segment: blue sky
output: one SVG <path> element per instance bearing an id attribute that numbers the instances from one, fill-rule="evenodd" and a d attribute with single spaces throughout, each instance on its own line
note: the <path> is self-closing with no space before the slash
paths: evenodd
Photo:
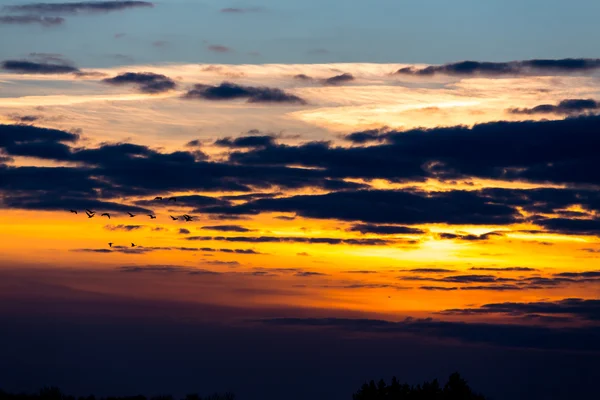
<path id="1" fill-rule="evenodd" d="M 197 1 L 168 0 L 155 3 L 155 7 L 131 9 L 103 14 L 62 15 L 66 21 L 61 26 L 17 25 L 0 24 L 0 35 L 5 39 L 0 47 L 0 59 L 23 57 L 32 52 L 53 52 L 63 54 L 83 67 L 104 67 L 135 63 L 179 62 L 220 63 L 299 63 L 354 62 L 441 63 L 467 59 L 499 61 L 533 58 L 593 57 L 598 56 L 595 38 L 600 35 L 600 28 L 594 19 L 600 11 L 600 3 L 592 0 L 563 1 L 555 0 L 504 1 L 446 0 L 407 1 L 403 0 L 376 0 L 368 2 L 349 2 L 340 0 L 289 2 L 259 0 L 251 2 Z M 255 12 L 235 13 L 220 13 L 226 7 L 261 9 Z M 206 49 L 210 44 L 229 47 L 232 52 L 216 53 Z M 0 0 L 2 6 L 29 3 L 22 0 Z M 5 11 L 1 15 L 16 14 Z"/>

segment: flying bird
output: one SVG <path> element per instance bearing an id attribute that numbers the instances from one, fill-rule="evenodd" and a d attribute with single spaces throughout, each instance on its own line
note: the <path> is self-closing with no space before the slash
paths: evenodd
<path id="1" fill-rule="evenodd" d="M 91 214 L 86 211 L 86 213 L 88 216 L 88 218 L 90 218 L 94 217 L 95 214 Z"/>
<path id="2" fill-rule="evenodd" d="M 129 212 L 128 213 L 130 217 L 134 217 L 135 215 Z"/>
<path id="3" fill-rule="evenodd" d="M 171 197 L 167 200 L 170 201 L 176 201 L 176 197 Z"/>
<path id="4" fill-rule="evenodd" d="M 173 219 L 171 220 L 178 220 L 178 218 L 177 217 L 169 216 Z"/>
<path id="5" fill-rule="evenodd" d="M 150 214 L 148 215 L 151 219 L 155 219 L 157 217 L 154 215 Z"/>
<path id="6" fill-rule="evenodd" d="M 163 197 L 155 197 L 154 201 L 155 200 L 163 200 Z"/>
<path id="7" fill-rule="evenodd" d="M 97 212 L 87 209 L 86 208 L 87 213 L 91 214 L 95 214 Z"/>
<path id="8" fill-rule="evenodd" d="M 131 247 L 135 247 L 136 245 L 133 243 L 131 243 Z"/>
<path id="9" fill-rule="evenodd" d="M 184 218 L 187 222 L 191 221 L 193 217 L 186 215 L 183 216 Z"/>
<path id="10" fill-rule="evenodd" d="M 108 243 L 110 248 L 111 246 L 112 248 L 113 243 Z"/>
<path id="11" fill-rule="evenodd" d="M 110 219 L 111 218 L 109 214 L 110 213 L 104 213 L 100 215 L 102 216 L 106 216 Z"/>
<path id="12" fill-rule="evenodd" d="M 76 210 L 69 210 L 71 213 L 78 214 Z"/>

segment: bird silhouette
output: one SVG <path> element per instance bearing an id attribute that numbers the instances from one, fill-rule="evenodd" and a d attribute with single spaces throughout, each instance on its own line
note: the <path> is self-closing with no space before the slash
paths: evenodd
<path id="1" fill-rule="evenodd" d="M 68 210 L 72 213 L 77 214 L 79 213 L 75 210 Z"/>
<path id="2" fill-rule="evenodd" d="M 155 215 L 149 214 L 148 215 L 151 219 L 155 219 L 157 217 Z"/>
<path id="3" fill-rule="evenodd" d="M 154 201 L 155 200 L 163 200 L 163 197 L 155 197 Z"/>
<path id="4" fill-rule="evenodd" d="M 178 220 L 178 218 L 177 217 L 169 216 L 173 219 L 171 220 Z"/>
<path id="5" fill-rule="evenodd" d="M 113 243 L 108 243 L 110 248 L 111 246 L 112 248 Z"/>
<path id="6" fill-rule="evenodd" d="M 167 200 L 170 201 L 176 201 L 176 197 L 171 197 Z"/>
<path id="7" fill-rule="evenodd" d="M 131 243 L 131 247 L 135 247 L 136 245 L 133 243 Z"/>
<path id="8" fill-rule="evenodd" d="M 94 214 L 97 212 L 87 209 L 86 208 L 86 212 L 90 214 Z"/>
<path id="9" fill-rule="evenodd" d="M 85 213 L 89 216 L 87 217 L 90 218 L 94 217 L 95 214 L 93 214 Z"/>
<path id="10" fill-rule="evenodd" d="M 134 217 L 135 215 L 129 212 L 128 213 L 130 217 Z"/>
<path id="11" fill-rule="evenodd" d="M 109 214 L 110 213 L 104 213 L 100 215 L 102 216 L 106 216 L 110 219 L 111 218 Z"/>
<path id="12" fill-rule="evenodd" d="M 192 217 L 188 215 L 185 215 L 183 216 L 186 221 L 187 222 L 191 221 L 193 217 Z"/>

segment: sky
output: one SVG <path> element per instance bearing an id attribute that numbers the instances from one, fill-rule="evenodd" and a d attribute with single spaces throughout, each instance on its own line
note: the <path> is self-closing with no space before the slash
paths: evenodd
<path id="1" fill-rule="evenodd" d="M 29 392 L 51 384 L 73 394 L 115 395 L 234 391 L 240 399 L 347 399 L 365 380 L 396 377 L 413 384 L 459 371 L 475 389 L 495 399 L 556 399 L 584 397 L 597 392 L 600 325 L 600 178 L 597 153 L 600 142 L 600 60 L 595 44 L 598 2 L 435 1 L 305 2 L 100 2 L 36 3 L 0 0 L 0 49 L 0 327 L 0 340 L 9 349 L 0 360 L 0 389 Z"/>

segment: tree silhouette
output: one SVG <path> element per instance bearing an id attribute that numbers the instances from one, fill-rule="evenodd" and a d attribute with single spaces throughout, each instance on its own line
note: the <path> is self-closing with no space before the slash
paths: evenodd
<path id="1" fill-rule="evenodd" d="M 401 384 L 395 376 L 393 377 L 390 386 L 382 379 L 376 384 L 374 380 L 363 384 L 359 390 L 353 394 L 353 400 L 486 400 L 484 396 L 473 392 L 466 381 L 457 373 L 452 373 L 447 382 L 442 389 L 437 379 L 430 382 L 426 381 L 421 385 L 411 386 L 407 384 Z"/>

